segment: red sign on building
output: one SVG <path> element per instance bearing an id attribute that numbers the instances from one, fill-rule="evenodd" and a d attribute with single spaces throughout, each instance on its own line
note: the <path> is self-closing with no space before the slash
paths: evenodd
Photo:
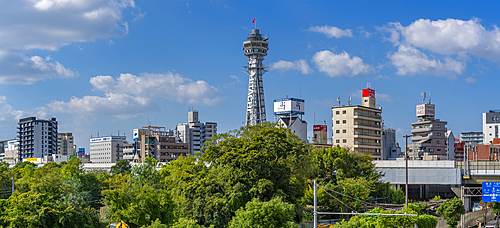
<path id="1" fill-rule="evenodd" d="M 371 89 L 363 89 L 363 97 L 370 97 L 375 98 L 375 90 Z"/>

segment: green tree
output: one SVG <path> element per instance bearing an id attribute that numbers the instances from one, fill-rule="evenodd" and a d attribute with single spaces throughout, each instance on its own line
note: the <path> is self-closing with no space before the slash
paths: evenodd
<path id="1" fill-rule="evenodd" d="M 400 189 L 396 189 L 394 186 L 390 186 L 390 202 L 393 204 L 401 204 L 405 203 L 405 196 L 404 192 Z"/>
<path id="2" fill-rule="evenodd" d="M 311 164 L 309 154 L 311 146 L 303 143 L 298 137 L 287 129 L 280 128 L 270 123 L 255 126 L 247 126 L 231 132 L 220 134 L 207 144 L 205 153 L 199 157 L 181 158 L 167 164 L 160 172 L 163 178 L 162 185 L 169 190 L 175 201 L 178 215 L 196 219 L 200 225 L 220 227 L 227 227 L 236 211 L 254 198 L 264 201 L 268 201 L 275 197 L 281 197 L 283 201 L 298 205 L 307 187 L 306 178 L 310 176 Z M 294 217 L 297 222 L 301 220 L 302 212 L 296 207 L 294 211 Z"/>
<path id="3" fill-rule="evenodd" d="M 175 222 L 172 226 L 171 228 L 203 228 L 206 226 L 198 225 L 196 220 L 195 219 L 181 218 L 180 217 L 179 221 Z M 213 226 L 211 227 L 213 228 Z"/>
<path id="4" fill-rule="evenodd" d="M 150 224 L 150 222 L 159 219 L 162 224 L 171 225 L 174 219 L 172 200 L 169 193 L 163 189 L 158 189 L 151 185 L 140 185 L 133 182 L 127 176 L 123 176 L 119 174 L 114 177 L 109 189 L 103 191 L 105 198 L 106 205 L 109 211 L 109 215 L 106 215 L 110 222 L 116 222 L 123 221 L 132 227 L 139 227 Z"/>
<path id="5" fill-rule="evenodd" d="M 121 174 L 126 174 L 130 173 L 131 169 L 131 166 L 129 161 L 125 160 L 122 160 L 118 162 L 113 166 L 112 166 L 110 171 L 112 175 Z"/>
<path id="6" fill-rule="evenodd" d="M 158 219 L 157 219 L 149 225 L 146 225 L 140 227 L 142 228 L 169 228 L 169 226 L 161 223 L 162 222 Z"/>
<path id="7" fill-rule="evenodd" d="M 462 200 L 455 197 L 455 198 L 452 199 L 447 201 L 444 201 L 437 210 L 436 213 L 444 218 L 449 226 L 450 227 L 455 227 L 457 226 L 460 219 L 461 215 L 465 214 L 465 209 Z"/>
<path id="8" fill-rule="evenodd" d="M 5 216 L 3 216 L 3 223 L 8 227 L 90 227 L 98 227 L 102 226 L 95 210 L 89 207 L 80 209 L 74 207 L 59 203 L 48 195 L 31 191 L 20 194 L 17 193 L 10 197 L 5 208 Z"/>
<path id="9" fill-rule="evenodd" d="M 294 215 L 294 205 L 282 201 L 281 198 L 274 198 L 267 202 L 262 202 L 257 199 L 252 200 L 246 204 L 245 209 L 239 209 L 236 213 L 231 222 L 228 228 L 258 228 L 262 227 L 271 228 L 277 228 L 281 227 L 288 228 L 299 228 L 298 224 L 293 221 Z"/>

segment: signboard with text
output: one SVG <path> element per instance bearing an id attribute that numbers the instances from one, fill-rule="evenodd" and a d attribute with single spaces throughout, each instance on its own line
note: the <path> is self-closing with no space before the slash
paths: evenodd
<path id="1" fill-rule="evenodd" d="M 416 115 L 417 117 L 422 116 L 434 116 L 435 114 L 435 105 L 433 104 L 421 104 L 416 106 Z"/>
<path id="2" fill-rule="evenodd" d="M 303 99 L 291 98 L 286 98 L 282 99 L 278 99 L 274 100 L 274 113 L 275 115 L 288 114 L 298 114 L 303 115 L 305 112 L 305 102 Z"/>
<path id="3" fill-rule="evenodd" d="M 482 201 L 485 202 L 500 202 L 500 182 L 482 182 Z"/>

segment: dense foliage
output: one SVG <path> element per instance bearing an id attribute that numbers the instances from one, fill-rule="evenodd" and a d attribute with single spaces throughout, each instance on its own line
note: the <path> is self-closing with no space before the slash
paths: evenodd
<path id="1" fill-rule="evenodd" d="M 384 198 L 396 202 L 401 202 L 401 192 L 389 188 L 389 184 L 380 182 L 381 173 L 377 172 L 370 156 L 356 153 L 346 148 L 337 147 L 317 149 L 303 142 L 288 130 L 266 123 L 261 125 L 245 127 L 219 135 L 205 145 L 205 153 L 186 157 L 164 164 L 159 164 L 156 160 L 147 158 L 142 164 L 131 166 L 127 161 L 120 161 L 109 171 L 84 171 L 79 160 L 75 158 L 59 164 L 51 163 L 38 167 L 29 162 L 22 162 L 10 169 L 6 163 L 0 164 L 0 190 L 4 190 L 0 196 L 0 227 L 103 227 L 109 223 L 124 221 L 133 228 L 152 228 L 173 227 L 177 228 L 242 227 L 297 227 L 304 220 L 312 220 L 312 212 L 308 209 L 313 203 L 313 179 L 318 181 L 318 204 L 322 211 L 361 212 L 366 211 L 366 203 L 375 198 Z M 421 227 L 433 227 L 435 217 L 420 215 L 419 217 L 371 216 L 356 216 L 348 223 L 343 223 L 341 227 L 400 227 L 417 223 Z M 412 206 L 402 212 L 383 211 L 385 213 L 420 213 L 420 207 Z M 12 177 L 15 177 L 15 193 L 11 194 Z"/>
<path id="2" fill-rule="evenodd" d="M 436 213 L 444 218 L 449 226 L 450 227 L 457 227 L 458 223 L 460 220 L 461 215 L 465 214 L 465 209 L 463 203 L 461 199 L 455 197 L 455 198 L 443 202 L 437 210 Z"/>

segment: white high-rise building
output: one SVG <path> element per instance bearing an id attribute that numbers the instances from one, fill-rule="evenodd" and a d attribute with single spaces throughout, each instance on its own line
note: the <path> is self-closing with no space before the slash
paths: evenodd
<path id="1" fill-rule="evenodd" d="M 93 163 L 115 163 L 123 159 L 123 150 L 124 146 L 127 142 L 126 141 L 126 136 L 108 136 L 104 137 L 95 137 L 90 139 L 90 161 Z"/>
<path id="2" fill-rule="evenodd" d="M 483 134 L 484 138 L 483 139 L 483 143 L 484 145 L 491 144 L 494 138 L 499 138 L 500 115 L 500 110 L 489 110 L 489 112 L 487 113 L 483 113 L 483 119 L 482 117 L 483 127 Z"/>
<path id="3" fill-rule="evenodd" d="M 176 133 L 177 141 L 183 143 L 187 143 L 189 148 L 189 153 L 192 154 L 202 151 L 203 146 L 206 141 L 210 141 L 212 137 L 217 134 L 217 123 L 213 122 L 207 122 L 203 123 L 199 121 L 198 115 L 198 111 L 193 110 L 188 112 L 188 123 L 181 123 L 176 126 Z"/>
<path id="4" fill-rule="evenodd" d="M 42 158 L 45 156 L 50 156 L 57 153 L 57 133 L 58 127 L 57 123 L 56 118 L 46 119 L 36 119 L 36 117 L 27 117 L 19 120 L 18 126 L 19 140 L 19 157 L 20 161 L 24 161 L 28 158 Z"/>

